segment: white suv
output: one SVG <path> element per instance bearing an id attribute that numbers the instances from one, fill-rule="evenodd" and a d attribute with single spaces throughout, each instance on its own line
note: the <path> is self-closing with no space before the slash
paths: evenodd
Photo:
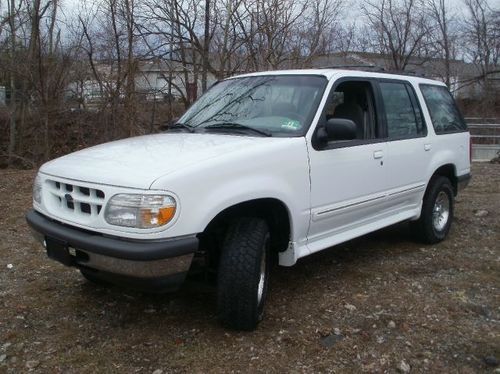
<path id="1" fill-rule="evenodd" d="M 299 258 L 398 222 L 409 221 L 422 241 L 435 244 L 445 238 L 452 222 L 454 197 L 470 178 L 470 140 L 466 125 L 445 85 L 439 82 L 415 77 L 347 70 L 321 69 L 265 72 L 238 76 L 218 82 L 206 93 L 165 133 L 126 139 L 89 148 L 51 161 L 41 167 L 34 184 L 33 209 L 27 215 L 28 222 L 46 249 L 48 256 L 67 265 L 78 267 L 86 279 L 132 285 L 147 290 L 172 290 L 180 284 L 194 263 L 203 263 L 208 272 L 217 274 L 218 317 L 224 325 L 237 329 L 253 329 L 262 317 L 272 257 L 284 266 L 294 265 Z"/>

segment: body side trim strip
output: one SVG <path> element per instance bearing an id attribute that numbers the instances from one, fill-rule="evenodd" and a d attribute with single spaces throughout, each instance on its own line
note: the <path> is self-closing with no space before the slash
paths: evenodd
<path id="1" fill-rule="evenodd" d="M 347 208 L 348 208 L 375 201 L 385 198 L 389 196 L 393 196 L 402 194 L 425 187 L 425 184 L 420 184 L 420 185 L 405 189 L 400 191 L 394 192 L 380 196 L 353 203 L 348 204 L 338 207 L 324 210 L 316 213 L 315 215 L 318 216 Z"/>

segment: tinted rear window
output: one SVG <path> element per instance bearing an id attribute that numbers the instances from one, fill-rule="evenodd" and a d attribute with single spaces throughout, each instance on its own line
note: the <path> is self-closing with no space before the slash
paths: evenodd
<path id="1" fill-rule="evenodd" d="M 441 134 L 466 131 L 467 127 L 450 93 L 447 88 L 443 86 L 429 85 L 419 85 L 423 95 L 430 114 L 431 118 L 436 134 Z"/>
<path id="2" fill-rule="evenodd" d="M 411 95 L 415 96 L 405 83 L 395 82 L 382 82 L 379 84 L 384 104 L 386 113 L 388 137 L 395 139 L 420 136 L 425 133 L 420 108 L 414 108 Z"/>

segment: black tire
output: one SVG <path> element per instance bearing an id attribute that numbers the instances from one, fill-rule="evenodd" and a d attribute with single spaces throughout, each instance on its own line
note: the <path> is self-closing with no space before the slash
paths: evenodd
<path id="1" fill-rule="evenodd" d="M 91 270 L 81 269 L 80 270 L 80 271 L 83 277 L 88 281 L 94 284 L 101 286 L 109 286 L 109 283 L 96 276 Z"/>
<path id="2" fill-rule="evenodd" d="M 448 178 L 441 176 L 437 176 L 432 179 L 424 196 L 420 218 L 416 221 L 411 223 L 411 228 L 417 240 L 421 241 L 428 244 L 435 244 L 445 239 L 450 229 L 452 223 L 454 210 L 454 191 L 451 183 Z M 442 212 L 449 211 L 445 219 Z M 437 206 L 448 205 L 439 210 Z M 439 204 L 440 200 L 444 204 Z"/>
<path id="3" fill-rule="evenodd" d="M 270 240 L 270 234 L 268 226 L 265 220 L 258 218 L 245 218 L 238 219 L 229 226 L 222 247 L 218 271 L 217 306 L 217 312 L 219 320 L 224 326 L 233 329 L 250 331 L 255 329 L 262 318 L 269 280 L 270 256 L 269 244 Z"/>

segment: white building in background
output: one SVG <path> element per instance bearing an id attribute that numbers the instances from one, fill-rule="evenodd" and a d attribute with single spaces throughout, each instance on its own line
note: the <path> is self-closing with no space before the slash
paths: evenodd
<path id="1" fill-rule="evenodd" d="M 191 101 L 201 94 L 201 73 L 196 74 L 191 64 L 185 67 L 179 62 L 164 60 L 138 61 L 134 81 L 136 93 L 141 100 L 154 101 L 167 101 L 169 97 L 173 100 L 189 99 Z M 85 72 L 80 80 L 76 80 L 69 84 L 67 90 L 67 97 L 82 107 L 91 107 L 98 104 L 116 88 L 116 81 L 114 68 L 110 64 L 102 63 L 95 63 L 99 79 L 90 71 Z M 209 73 L 207 79 L 207 86 L 213 84 L 216 80 L 214 75 Z M 120 90 L 119 98 L 124 98 L 124 90 Z M 123 87 L 127 84 L 123 82 Z"/>
<path id="2" fill-rule="evenodd" d="M 192 64 L 185 67 L 179 62 L 165 60 L 157 61 L 140 61 L 138 67 L 135 80 L 136 90 L 139 93 L 145 94 L 148 100 L 155 100 L 168 99 L 169 94 L 176 99 L 180 99 L 183 97 L 189 97 L 192 99 L 200 95 L 202 90 L 200 72 L 196 76 Z M 213 74 L 208 73 L 207 83 L 208 87 L 216 81 Z"/>

